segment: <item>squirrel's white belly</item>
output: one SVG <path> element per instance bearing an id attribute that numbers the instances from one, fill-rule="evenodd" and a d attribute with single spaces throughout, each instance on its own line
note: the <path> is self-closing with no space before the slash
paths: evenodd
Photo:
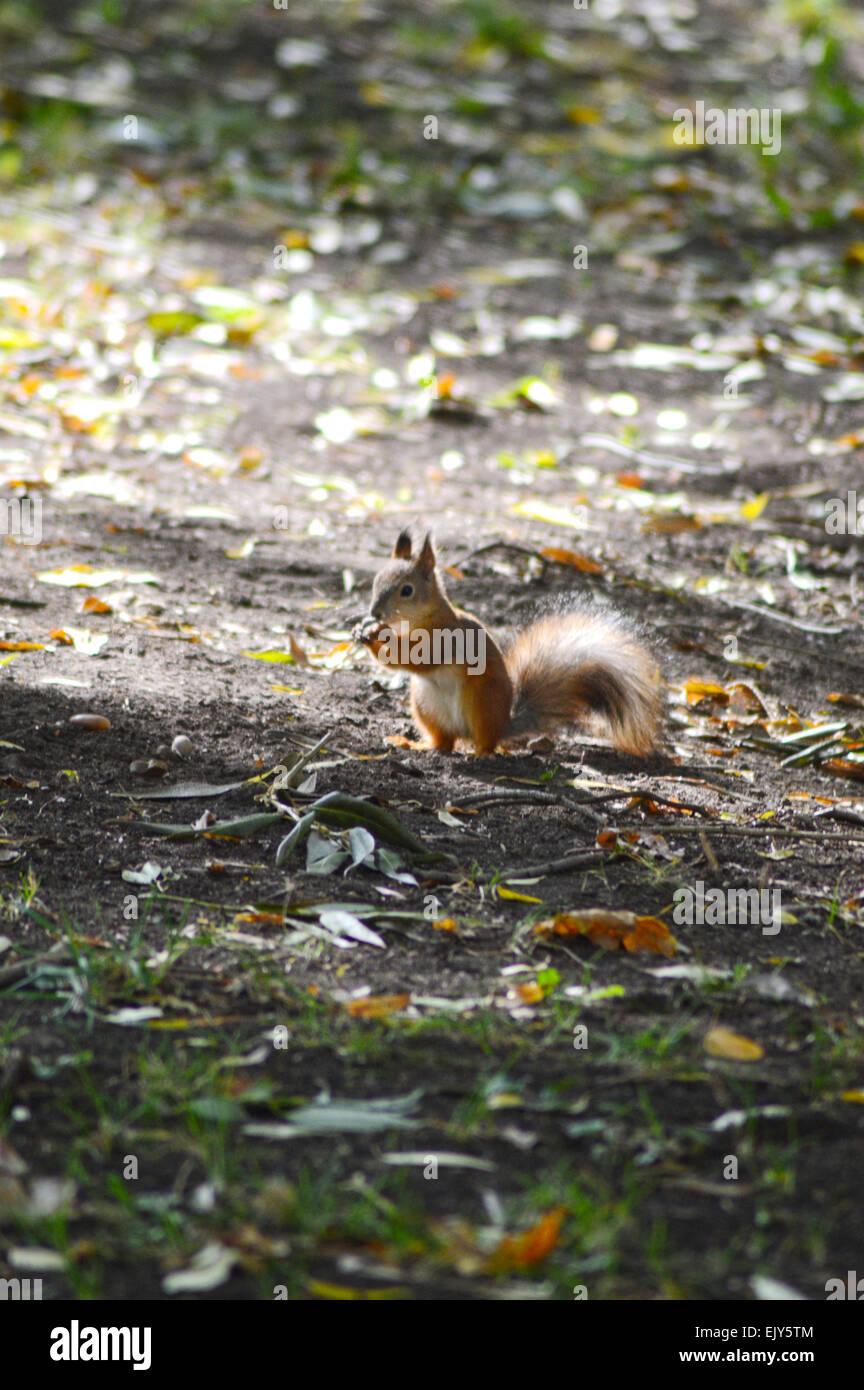
<path id="1" fill-rule="evenodd" d="M 413 674 L 415 700 L 421 713 L 426 710 L 440 728 L 457 737 L 468 737 L 471 733 L 463 711 L 461 672 L 456 669 L 440 668 L 428 675 Z"/>

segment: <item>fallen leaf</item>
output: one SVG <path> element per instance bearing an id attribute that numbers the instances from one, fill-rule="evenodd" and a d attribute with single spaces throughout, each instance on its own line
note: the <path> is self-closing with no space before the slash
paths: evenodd
<path id="1" fill-rule="evenodd" d="M 688 705 L 694 705 L 705 699 L 711 699 L 722 705 L 728 704 L 730 698 L 725 688 L 715 682 L 696 679 L 691 679 L 686 682 L 683 688 Z"/>
<path id="2" fill-rule="evenodd" d="M 588 909 L 573 913 L 561 913 L 537 923 L 533 931 L 538 935 L 585 936 L 594 944 L 608 950 L 616 950 L 623 945 L 629 952 L 646 951 L 669 956 L 676 954 L 677 942 L 661 920 L 650 916 L 640 916 L 628 911 L 610 911 L 599 909 Z"/>
<path id="3" fill-rule="evenodd" d="M 537 904 L 542 902 L 542 899 L 502 887 L 498 887 L 497 894 L 499 898 Z"/>
<path id="4" fill-rule="evenodd" d="M 543 557 L 564 565 L 569 566 L 588 573 L 603 573 L 603 567 L 600 563 L 580 554 L 565 549 L 554 547 L 547 547 L 540 552 Z"/>
<path id="5" fill-rule="evenodd" d="M 491 1256 L 488 1265 L 491 1272 L 504 1272 L 510 1270 L 531 1268 L 543 1262 L 557 1245 L 562 1224 L 567 1212 L 566 1207 L 556 1207 L 541 1218 L 536 1225 L 518 1236 L 505 1236 Z"/>
<path id="6" fill-rule="evenodd" d="M 710 1029 L 703 1039 L 704 1049 L 709 1055 L 742 1061 L 755 1061 L 763 1057 L 764 1049 L 758 1044 L 722 1026 L 717 1026 Z"/>
<path id="7" fill-rule="evenodd" d="M 388 995 L 370 996 L 350 1001 L 344 1005 L 345 1011 L 353 1017 L 362 1018 L 384 1018 L 401 1011 L 407 1007 L 410 1001 L 410 993 Z"/>

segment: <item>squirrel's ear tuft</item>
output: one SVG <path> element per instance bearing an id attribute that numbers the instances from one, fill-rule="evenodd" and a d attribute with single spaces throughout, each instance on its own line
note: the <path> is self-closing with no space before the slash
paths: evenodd
<path id="1" fill-rule="evenodd" d="M 395 544 L 393 552 L 393 557 L 401 559 L 408 559 L 411 557 L 412 545 L 412 539 L 409 530 L 405 529 L 400 532 Z"/>
<path id="2" fill-rule="evenodd" d="M 436 563 L 436 558 L 432 542 L 430 533 L 427 532 L 424 537 L 422 546 L 419 552 L 418 558 L 418 562 L 420 566 L 425 572 L 430 574 L 434 571 Z"/>

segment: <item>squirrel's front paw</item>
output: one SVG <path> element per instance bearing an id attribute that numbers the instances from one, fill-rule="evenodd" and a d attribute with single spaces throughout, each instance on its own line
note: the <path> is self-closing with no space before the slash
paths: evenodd
<path id="1" fill-rule="evenodd" d="M 375 640 L 381 631 L 382 625 L 379 620 L 369 617 L 366 618 L 356 625 L 352 633 L 352 639 L 356 642 L 363 644 L 368 644 Z"/>

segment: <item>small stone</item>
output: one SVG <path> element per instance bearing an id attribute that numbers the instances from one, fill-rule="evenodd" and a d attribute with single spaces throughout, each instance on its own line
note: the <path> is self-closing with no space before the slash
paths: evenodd
<path id="1" fill-rule="evenodd" d="M 175 737 L 171 746 L 171 751 L 176 757 L 181 758 L 190 757 L 194 752 L 194 746 L 192 742 L 186 735 L 180 734 Z"/>
<path id="2" fill-rule="evenodd" d="M 129 772 L 135 775 L 146 775 L 148 764 L 146 759 L 138 759 L 129 764 Z"/>
<path id="3" fill-rule="evenodd" d="M 166 761 L 171 757 L 171 749 L 169 745 L 163 743 L 158 746 L 155 751 L 155 758 Z"/>
<path id="4" fill-rule="evenodd" d="M 147 762 L 145 775 L 153 777 L 160 777 L 166 775 L 169 770 L 168 765 L 160 759 L 152 759 Z"/>
<path id="5" fill-rule="evenodd" d="M 529 741 L 528 746 L 528 751 L 534 755 L 545 755 L 553 751 L 555 747 L 554 741 L 549 737 L 545 735 L 541 735 Z"/>

